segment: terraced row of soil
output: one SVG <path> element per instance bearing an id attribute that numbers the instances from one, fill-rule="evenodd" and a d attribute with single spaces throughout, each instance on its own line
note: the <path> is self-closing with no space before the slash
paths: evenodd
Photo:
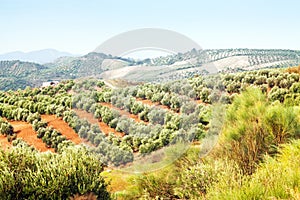
<path id="1" fill-rule="evenodd" d="M 113 109 L 119 111 L 121 115 L 126 116 L 130 118 L 135 120 L 135 121 L 139 123 L 140 122 L 148 124 L 149 123 L 144 121 L 140 119 L 139 119 L 138 115 L 135 115 L 128 112 L 117 107 L 116 107 L 109 103 L 105 103 L 101 102 L 100 104 L 103 106 L 105 106 Z"/>
<path id="2" fill-rule="evenodd" d="M 103 122 L 99 122 L 96 118 L 94 118 L 93 114 L 87 112 L 83 110 L 75 109 L 73 109 L 79 117 L 83 119 L 87 119 L 89 123 L 94 124 L 98 124 L 100 129 L 104 134 L 109 135 L 107 134 L 112 133 L 120 137 L 122 137 L 125 135 L 122 133 L 117 131 L 113 128 L 109 127 L 108 125 Z"/>
<path id="3" fill-rule="evenodd" d="M 41 152 L 44 152 L 49 151 L 54 152 L 54 149 L 52 148 L 47 148 L 45 144 L 46 143 L 43 143 L 42 139 L 37 138 L 37 133 L 32 129 L 32 125 L 29 123 L 21 121 L 9 121 L 9 123 L 13 126 L 14 130 L 14 131 L 17 135 L 17 138 L 21 138 L 24 141 L 29 145 L 34 147 L 36 149 Z M 7 141 L 7 137 L 1 135 L 0 138 L 2 148 L 5 149 L 13 145 L 12 144 L 12 143 Z"/>
<path id="4" fill-rule="evenodd" d="M 17 138 L 20 138 L 25 141 L 28 145 L 32 146 L 36 149 L 41 152 L 44 152 L 49 151 L 54 152 L 54 148 L 47 148 L 45 144 L 46 143 L 43 143 L 42 139 L 37 138 L 37 133 L 32 129 L 32 125 L 26 122 L 20 121 L 9 121 L 9 122 L 14 128 L 15 133 L 17 134 Z M 69 125 L 60 118 L 58 118 L 54 115 L 42 115 L 42 120 L 47 121 L 48 125 L 59 131 L 64 136 L 69 140 L 76 144 L 80 144 L 83 141 L 75 132 Z M 6 149 L 11 146 L 12 146 L 12 142 L 8 142 L 7 137 L 0 135 L 0 142 L 2 149 Z"/>
<path id="5" fill-rule="evenodd" d="M 69 140 L 76 144 L 80 144 L 82 141 L 82 140 L 78 135 L 66 122 L 61 119 L 63 118 L 58 118 L 54 115 L 42 115 L 41 118 L 48 123 L 48 126 L 52 127 L 58 131 Z"/>
<path id="6" fill-rule="evenodd" d="M 172 110 L 167 107 L 167 106 L 159 104 L 158 102 L 153 102 L 150 100 L 146 99 L 136 98 L 137 101 L 142 103 L 146 105 L 159 107 L 160 108 L 165 109 L 170 111 Z"/>
<path id="7" fill-rule="evenodd" d="M 47 148 L 45 144 L 42 141 L 42 140 L 36 137 L 36 132 L 32 129 L 32 125 L 28 123 L 20 121 L 11 121 L 10 123 L 14 128 L 14 129 L 17 134 L 17 138 L 20 138 L 30 145 L 34 147 L 38 150 L 42 152 L 49 151 L 54 152 L 54 148 Z M 42 119 L 48 123 L 48 126 L 50 126 L 62 133 L 66 138 L 76 144 L 79 144 L 85 141 L 79 137 L 77 133 L 65 122 L 60 118 L 58 118 L 54 115 L 41 115 Z M 104 134 L 108 135 L 109 133 L 113 133 L 118 136 L 123 137 L 124 133 L 119 132 L 112 128 L 103 122 L 99 122 L 98 119 L 94 118 L 93 114 L 87 112 L 83 110 L 73 109 L 80 118 L 86 119 L 92 124 L 98 124 L 100 129 Z M 118 111 L 122 115 L 132 119 L 139 123 L 141 122 L 146 124 L 150 123 L 139 119 L 138 115 L 135 115 L 116 107 L 109 103 L 99 103 L 102 105 Z M 155 103 L 150 100 L 146 100 L 137 98 L 137 102 L 138 101 L 146 105 L 159 107 L 166 110 L 171 111 L 167 106 L 161 105 L 159 103 Z M 2 148 L 5 149 L 11 146 L 11 142 L 8 142 L 6 137 L 0 134 L 0 143 Z M 202 103 L 201 101 L 197 102 L 198 104 Z"/>

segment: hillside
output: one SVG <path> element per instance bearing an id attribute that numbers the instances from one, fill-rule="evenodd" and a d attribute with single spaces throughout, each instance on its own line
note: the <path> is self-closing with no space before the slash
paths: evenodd
<path id="1" fill-rule="evenodd" d="M 24 88 L 27 86 L 37 86 L 41 81 L 41 77 L 39 76 L 46 67 L 42 65 L 34 63 L 17 61 L 0 61 L 0 89 L 3 90 L 15 89 L 15 90 L 19 88 Z"/>
<path id="2" fill-rule="evenodd" d="M 184 53 L 151 59 L 146 59 L 138 63 L 140 64 L 130 67 L 126 67 L 121 69 L 111 70 L 103 73 L 102 77 L 107 79 L 114 78 L 142 81 L 158 82 L 172 80 L 182 79 L 191 77 L 195 75 L 220 72 L 236 72 L 254 70 L 268 68 L 279 68 L 297 65 L 300 63 L 300 51 L 289 50 L 263 49 L 219 49 L 197 50 L 193 49 L 191 51 Z"/>
<path id="3" fill-rule="evenodd" d="M 133 63 L 133 61 L 117 57 L 112 57 L 112 56 L 99 53 L 90 53 L 86 55 L 81 57 L 62 57 L 57 59 L 53 62 L 42 65 L 36 63 L 17 61 L 0 61 L 0 70 L 1 68 L 0 77 L 0 90 L 18 89 L 19 88 L 23 89 L 27 86 L 36 87 L 40 87 L 43 82 L 51 80 L 58 80 L 58 81 L 92 76 L 97 77 L 104 71 L 111 69 L 115 69 L 123 67 Z"/>
<path id="4" fill-rule="evenodd" d="M 1 190 L 1 183 L 0 194 L 11 194 L 20 182 L 26 185 L 26 189 L 19 188 L 21 197 L 38 195 L 46 195 L 49 187 L 54 191 L 63 191 L 63 193 L 54 193 L 64 198 L 93 191 L 96 195 L 107 195 L 103 179 L 112 184 L 109 190 L 116 197 L 128 199 L 137 199 L 141 197 L 179 199 L 229 199 L 237 194 L 242 199 L 266 198 L 271 197 L 290 199 L 298 199 L 299 177 L 299 138 L 300 67 L 285 69 L 268 69 L 235 73 L 225 73 L 218 75 L 199 77 L 155 84 L 147 83 L 137 85 L 116 81 L 121 87 L 112 88 L 97 79 L 85 79 L 64 81 L 55 86 L 4 92 L 0 91 L 0 142 L 4 151 L 0 150 L 6 172 L 21 173 L 22 179 L 14 179 L 9 183 L 3 183 L 10 186 L 11 190 Z M 37 168 L 31 168 L 32 163 L 40 163 L 39 159 L 50 160 L 56 158 L 65 159 L 69 161 L 51 162 L 47 163 L 47 173 L 40 173 L 45 170 L 42 165 Z M 9 164 L 20 160 L 9 160 L 10 156 L 25 159 L 24 170 L 15 171 L 15 167 Z M 37 183 L 40 179 L 30 177 L 35 174 L 49 182 L 38 189 L 31 182 Z M 11 173 L 0 173 L 1 180 L 5 180 Z M 286 169 L 287 175 L 277 174 L 281 169 Z M 76 180 L 76 184 L 71 181 L 83 174 L 85 178 Z M 60 177 L 62 183 L 56 184 L 54 177 Z M 267 182 L 262 192 L 256 189 Z M 60 169 L 52 173 L 51 168 L 64 169 L 62 175 Z M 103 166 L 111 170 L 101 173 Z M 70 166 L 78 165 L 74 172 Z M 84 173 L 89 167 L 92 173 Z M 80 184 L 86 185 L 87 189 L 82 189 Z M 84 191 L 79 194 L 79 188 Z M 59 187 L 64 184 L 66 188 Z M 26 173 L 29 168 L 31 173 Z M 118 185 L 121 180 L 123 185 Z"/>
<path id="5" fill-rule="evenodd" d="M 300 51 L 288 50 L 266 50 L 244 49 L 221 49 L 219 50 L 192 50 L 188 52 L 169 56 L 150 59 L 140 60 L 129 59 L 93 52 L 80 57 L 62 57 L 57 59 L 53 62 L 42 65 L 27 62 L 15 61 L 1 61 L 0 67 L 1 71 L 0 76 L 0 89 L 4 90 L 21 88 L 23 89 L 27 86 L 33 86 L 37 87 L 41 86 L 43 82 L 50 80 L 61 80 L 74 79 L 82 77 L 94 77 L 106 79 L 123 79 L 134 82 L 164 82 L 168 81 L 188 78 L 196 75 L 211 74 L 219 72 L 236 72 L 254 70 L 268 68 L 280 68 L 300 64 L 299 55 L 300 57 Z"/>
<path id="6" fill-rule="evenodd" d="M 93 53 L 93 52 L 84 56 L 75 58 L 66 57 L 60 58 L 51 63 L 46 64 L 44 65 L 50 69 L 44 74 L 53 79 L 68 79 L 100 75 L 104 71 L 108 69 L 112 69 L 129 65 L 128 64 L 125 59 L 114 57 L 100 53 Z M 114 66 L 110 65 L 112 61 Z M 120 63 L 119 66 L 115 63 Z"/>

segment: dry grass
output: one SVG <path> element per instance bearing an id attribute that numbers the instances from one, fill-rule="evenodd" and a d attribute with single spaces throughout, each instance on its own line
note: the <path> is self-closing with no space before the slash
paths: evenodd
<path id="1" fill-rule="evenodd" d="M 291 73 L 295 73 L 300 74 L 300 65 L 295 67 L 290 67 L 285 70 L 286 72 Z"/>

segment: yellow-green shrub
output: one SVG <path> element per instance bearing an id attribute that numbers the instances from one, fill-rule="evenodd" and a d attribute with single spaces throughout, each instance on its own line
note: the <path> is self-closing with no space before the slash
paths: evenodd
<path id="1" fill-rule="evenodd" d="M 99 199 L 109 199 L 109 195 L 106 189 L 106 185 L 103 178 L 99 174 L 104 170 L 97 156 L 90 153 L 82 147 L 74 147 L 66 148 L 61 154 L 47 153 L 40 153 L 25 145 L 18 146 L 6 151 L 0 151 L 0 199 L 66 199 L 76 194 L 95 193 Z"/>

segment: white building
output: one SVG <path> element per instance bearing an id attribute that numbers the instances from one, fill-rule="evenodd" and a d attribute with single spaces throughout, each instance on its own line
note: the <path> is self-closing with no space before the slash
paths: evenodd
<path id="1" fill-rule="evenodd" d="M 49 82 L 44 82 L 42 83 L 42 87 L 54 86 L 58 84 L 60 82 L 58 81 L 47 81 Z"/>

